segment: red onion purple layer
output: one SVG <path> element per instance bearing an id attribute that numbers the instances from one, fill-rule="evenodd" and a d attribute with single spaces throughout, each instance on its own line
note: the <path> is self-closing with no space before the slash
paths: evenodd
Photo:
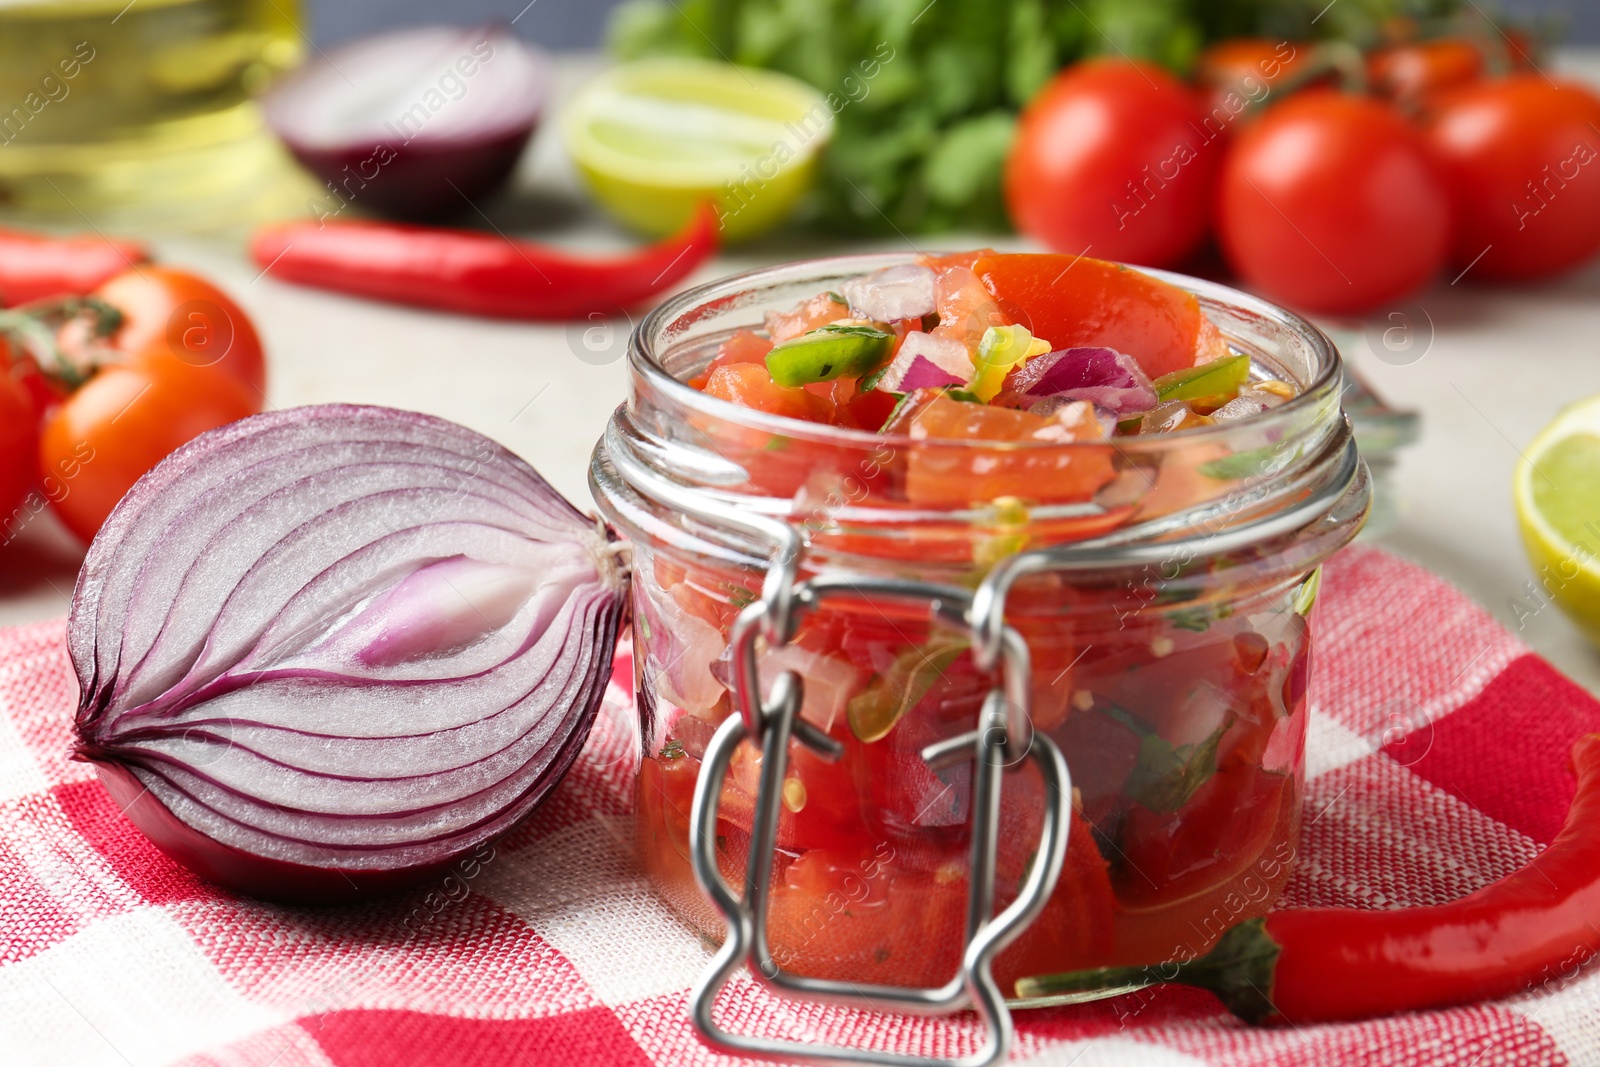
<path id="1" fill-rule="evenodd" d="M 159 845 L 230 888 L 283 898 L 320 898 L 332 872 L 352 884 L 392 887 L 462 855 L 510 828 L 544 798 L 576 756 L 605 691 L 628 580 L 608 532 L 571 506 L 525 463 L 482 435 L 439 419 L 381 408 L 329 405 L 263 414 L 203 435 L 168 458 L 133 487 L 91 546 L 75 592 L 67 642 L 79 679 L 78 750 L 126 788 L 130 777 L 160 805 L 135 804 L 127 812 Z M 215 855 L 199 862 L 196 841 L 215 843 Z M 259 884 L 254 873 L 271 868 L 273 885 Z"/>

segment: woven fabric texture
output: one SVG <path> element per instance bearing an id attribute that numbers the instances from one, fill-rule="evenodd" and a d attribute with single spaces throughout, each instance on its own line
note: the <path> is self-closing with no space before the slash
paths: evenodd
<path id="1" fill-rule="evenodd" d="M 633 859 L 631 817 L 634 735 L 629 657 L 620 655 L 610 693 L 580 762 L 534 817 L 482 854 L 472 876 L 357 908 L 286 908 L 234 897 L 198 880 L 153 848 L 123 816 L 87 765 L 67 760 L 75 689 L 59 621 L 0 631 L 0 1064 L 84 1067 L 412 1067 L 718 1065 L 742 1062 L 702 1046 L 687 1019 L 687 988 L 709 961 L 709 950 L 658 901 Z M 1352 548 L 1328 563 L 1317 619 L 1305 827 L 1284 904 L 1389 908 L 1451 900 L 1516 869 L 1556 833 L 1574 791 L 1566 753 L 1576 736 L 1600 729 L 1600 706 L 1439 578 L 1377 549 Z M 1533 981 L 1525 994 L 1498 1002 L 1338 1026 L 1247 1028 L 1204 992 L 1169 987 L 1101 1003 L 1020 1013 L 1013 1062 L 1064 1065 L 1600 1064 L 1600 965 Z M 829 1041 L 933 1055 L 961 1055 L 983 1039 L 974 1018 L 906 1019 L 783 1001 L 741 977 L 723 995 L 718 1016 L 731 1028 L 801 1041 Z"/>

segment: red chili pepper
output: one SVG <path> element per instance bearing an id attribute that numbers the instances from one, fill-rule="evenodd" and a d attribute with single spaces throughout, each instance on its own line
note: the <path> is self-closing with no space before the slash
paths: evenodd
<path id="1" fill-rule="evenodd" d="M 1565 976 L 1600 949 L 1600 733 L 1579 738 L 1571 751 L 1578 789 L 1561 832 L 1540 855 L 1516 872 L 1461 899 L 1441 905 L 1388 910 L 1321 908 L 1283 910 L 1232 927 L 1207 955 L 1191 961 L 1075 972 L 1019 981 L 1018 995 L 1033 997 L 1117 986 L 1176 982 L 1213 990 L 1232 1012 L 1250 1022 L 1283 1021 L 1306 1023 L 1355 1019 L 1494 998 L 1528 990 L 1541 982 Z"/>
<path id="2" fill-rule="evenodd" d="M 676 284 L 716 250 L 717 217 L 708 204 L 679 234 L 633 253 L 609 258 L 581 258 L 541 245 L 486 233 L 411 225 L 360 222 L 320 223 L 310 220 L 263 228 L 251 242 L 255 262 L 280 280 L 383 300 L 484 316 L 521 319 L 567 319 L 634 306 Z"/>
<path id="3" fill-rule="evenodd" d="M 87 294 L 112 277 L 149 258 L 146 249 L 138 243 L 92 236 L 57 238 L 16 230 L 0 229 L 0 305 L 14 306 L 50 297 Z"/>

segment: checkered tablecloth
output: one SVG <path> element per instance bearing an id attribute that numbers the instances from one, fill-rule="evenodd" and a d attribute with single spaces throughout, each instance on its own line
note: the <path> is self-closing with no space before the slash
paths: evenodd
<path id="1" fill-rule="evenodd" d="M 360 908 L 296 909 L 238 899 L 202 883 L 154 849 L 123 817 L 86 765 L 67 761 L 75 689 L 59 621 L 0 632 L 0 1065 L 251 1065 L 255 1067 L 464 1067 L 735 1063 L 700 1045 L 686 1018 L 686 991 L 709 952 L 656 898 L 631 857 L 632 710 L 625 656 L 582 760 L 528 823 L 484 853 L 473 877 Z M 1573 791 L 1566 750 L 1578 734 L 1600 729 L 1600 707 L 1454 590 L 1427 572 L 1374 549 L 1349 549 L 1328 565 L 1318 617 L 1306 827 L 1284 906 L 1334 904 L 1383 909 L 1447 900 L 1491 881 L 1525 862 L 1557 830 Z M 1045 1064 L 1600 1064 L 1600 981 L 1593 966 L 1546 979 L 1521 997 L 1446 1011 L 1347 1025 L 1250 1029 L 1229 1016 L 1208 993 L 1175 988 L 1084 1006 L 1020 1013 L 1014 1060 Z M 972 1017 L 913 1021 L 783 1002 L 742 978 L 725 992 L 720 1013 L 730 1026 L 780 1037 L 848 1042 L 944 1056 L 972 1050 L 982 1038 Z"/>

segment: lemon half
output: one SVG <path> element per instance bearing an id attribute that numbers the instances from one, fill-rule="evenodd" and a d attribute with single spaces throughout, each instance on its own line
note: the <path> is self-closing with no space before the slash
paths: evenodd
<path id="1" fill-rule="evenodd" d="M 776 73 L 703 60 L 667 59 L 630 63 L 609 70 L 582 88 L 563 114 L 563 131 L 568 150 L 592 195 L 617 219 L 646 235 L 661 236 L 675 231 L 688 220 L 697 204 L 714 200 L 722 220 L 722 236 L 730 241 L 753 236 L 781 222 L 814 180 L 817 157 L 833 134 L 834 112 L 831 100 L 804 82 Z"/>
<path id="2" fill-rule="evenodd" d="M 1590 641 L 1600 647 L 1600 395 L 1567 406 L 1530 444 L 1514 473 L 1514 498 L 1521 532 L 1535 572 L 1534 591 L 1538 597 L 1552 600 L 1579 625 Z"/>

